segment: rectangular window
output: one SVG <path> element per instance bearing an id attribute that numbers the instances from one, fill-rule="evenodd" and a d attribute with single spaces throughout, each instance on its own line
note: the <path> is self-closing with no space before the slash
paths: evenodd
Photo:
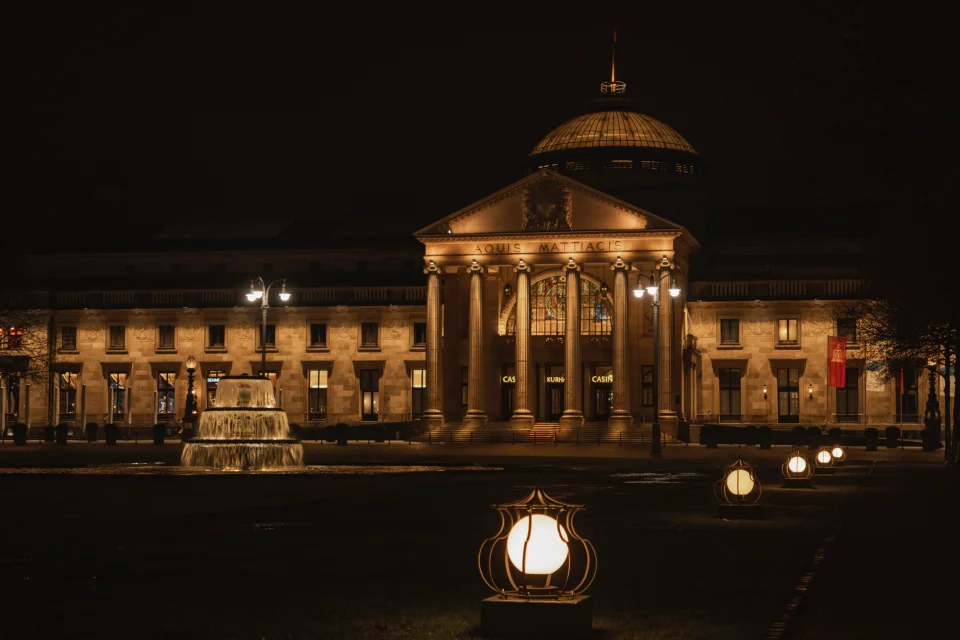
<path id="1" fill-rule="evenodd" d="M 900 370 L 897 379 L 897 422 L 904 423 L 915 423 L 919 421 L 918 408 L 918 374 L 916 366 L 908 366 Z"/>
<path id="2" fill-rule="evenodd" d="M 374 348 L 379 347 L 379 324 L 375 322 L 363 322 L 361 325 L 361 348 Z"/>
<path id="3" fill-rule="evenodd" d="M 109 325 L 109 333 L 108 350 L 125 350 L 125 343 L 126 325 Z"/>
<path id="4" fill-rule="evenodd" d="M 417 419 L 422 416 L 425 408 L 426 392 L 426 369 L 414 369 L 411 371 L 412 377 L 412 390 L 411 405 L 412 419 Z"/>
<path id="5" fill-rule="evenodd" d="M 643 407 L 653 407 L 653 366 L 645 365 L 641 365 L 641 380 L 642 384 L 641 395 L 641 403 Z"/>
<path id="6" fill-rule="evenodd" d="M 77 351 L 77 326 L 63 326 L 60 330 L 60 336 L 61 340 L 60 345 L 60 349 L 64 351 Z"/>
<path id="7" fill-rule="evenodd" d="M 263 327 L 258 327 L 257 338 L 258 345 L 262 348 L 264 342 L 265 342 L 268 349 L 276 349 L 276 324 L 267 324 L 265 327 L 266 336 L 264 341 L 263 333 Z"/>
<path id="8" fill-rule="evenodd" d="M 426 322 L 413 322 L 413 346 L 418 347 L 425 347 L 427 339 L 427 327 Z"/>
<path id="9" fill-rule="evenodd" d="M 778 423 L 799 423 L 799 368 L 781 368 L 777 370 L 778 388 Z"/>
<path id="10" fill-rule="evenodd" d="M 310 323 L 310 341 L 309 346 L 312 348 L 327 348 L 327 327 L 326 323 Z"/>
<path id="11" fill-rule="evenodd" d="M 61 419 L 76 419 L 76 413 L 77 377 L 76 373 L 62 372 L 58 374 L 59 382 L 59 414 Z"/>
<path id="12" fill-rule="evenodd" d="M 720 368 L 719 373 L 720 401 L 720 420 L 731 421 L 741 421 L 741 368 Z"/>
<path id="13" fill-rule="evenodd" d="M 310 420 L 322 420 L 326 419 L 327 409 L 327 399 L 328 377 L 329 373 L 327 369 L 312 369 L 308 371 L 308 411 Z"/>
<path id="14" fill-rule="evenodd" d="M 796 345 L 798 342 L 798 319 L 794 318 L 780 318 L 778 321 L 778 343 L 782 345 Z"/>
<path id="15" fill-rule="evenodd" d="M 857 368 L 847 367 L 845 375 L 845 388 L 836 388 L 836 422 L 859 423 L 858 400 L 859 396 L 858 391 L 858 375 L 859 371 Z"/>
<path id="16" fill-rule="evenodd" d="M 23 330 L 19 327 L 11 326 L 4 331 L 4 329 L 0 327 L 0 348 L 9 349 L 21 349 L 23 342 Z"/>
<path id="17" fill-rule="evenodd" d="M 465 408 L 468 404 L 468 385 L 469 375 L 467 366 L 461 366 L 461 405 Z"/>
<path id="18" fill-rule="evenodd" d="M 125 413 L 126 403 L 126 382 L 127 374 L 123 372 L 109 373 L 108 387 L 112 401 L 111 403 L 112 415 L 109 419 L 111 423 L 118 419 L 123 419 Z"/>
<path id="19" fill-rule="evenodd" d="M 212 324 L 208 326 L 208 348 L 215 349 L 225 349 L 225 325 L 219 324 Z"/>
<path id="20" fill-rule="evenodd" d="M 158 325 L 158 349 L 171 351 L 175 349 L 175 335 L 176 329 L 175 325 L 169 324 Z"/>
<path id="21" fill-rule="evenodd" d="M 216 393 L 219 379 L 226 376 L 226 372 L 222 370 L 209 370 L 206 374 L 206 394 L 207 402 L 206 407 L 216 407 Z"/>
<path id="22" fill-rule="evenodd" d="M 379 372 L 375 370 L 360 370 L 360 376 L 361 402 L 361 419 L 367 421 L 372 421 L 377 420 L 379 412 Z"/>
<path id="23" fill-rule="evenodd" d="M 720 319 L 720 345 L 737 345 L 740 343 L 739 326 L 739 319 L 734 318 L 732 319 Z"/>
<path id="24" fill-rule="evenodd" d="M 158 404 L 157 408 L 158 418 L 161 416 L 167 417 L 175 415 L 175 408 L 174 404 L 175 398 L 175 385 L 177 374 L 174 372 L 159 372 L 157 380 L 157 400 Z"/>
<path id="25" fill-rule="evenodd" d="M 855 344 L 857 341 L 857 337 L 856 318 L 837 318 L 837 336 L 846 338 L 848 344 Z"/>

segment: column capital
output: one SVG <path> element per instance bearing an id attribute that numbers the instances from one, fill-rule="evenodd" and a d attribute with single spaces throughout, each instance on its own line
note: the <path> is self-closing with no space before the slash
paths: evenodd
<path id="1" fill-rule="evenodd" d="M 610 267 L 612 271 L 629 271 L 632 269 L 632 265 L 630 263 L 624 262 L 620 256 L 617 256 L 616 261 L 612 263 Z"/>
<path id="2" fill-rule="evenodd" d="M 432 260 L 429 260 L 428 265 L 422 270 L 425 275 L 431 274 L 442 275 L 444 270 Z"/>
<path id="3" fill-rule="evenodd" d="M 575 262 L 571 256 L 563 268 L 566 271 L 574 271 L 578 272 L 581 271 L 581 265 Z"/>
<path id="4" fill-rule="evenodd" d="M 479 274 L 481 275 L 487 272 L 486 266 L 481 265 L 475 258 L 467 268 L 468 272 L 472 274 Z"/>
<path id="5" fill-rule="evenodd" d="M 676 266 L 673 260 L 669 259 L 666 255 L 663 255 L 661 259 L 655 264 L 655 269 L 660 270 L 675 270 Z"/>
<path id="6" fill-rule="evenodd" d="M 520 259 L 519 264 L 512 269 L 516 273 L 524 272 L 530 274 L 532 274 L 534 270 L 533 266 L 528 264 L 522 259 Z"/>

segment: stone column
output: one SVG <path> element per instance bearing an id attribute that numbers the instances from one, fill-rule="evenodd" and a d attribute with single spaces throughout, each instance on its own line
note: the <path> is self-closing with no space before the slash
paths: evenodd
<path id="1" fill-rule="evenodd" d="M 657 267 L 656 278 L 660 279 L 659 286 L 660 301 L 658 323 L 659 343 L 657 347 L 659 351 L 659 356 L 657 377 L 658 389 L 658 401 L 657 405 L 659 421 L 663 433 L 672 437 L 676 436 L 678 419 L 674 399 L 675 391 L 673 383 L 673 357 L 674 347 L 673 304 L 674 300 L 669 293 L 672 277 L 669 272 L 672 266 L 668 260 L 664 259 Z"/>
<path id="2" fill-rule="evenodd" d="M 427 378 L 426 405 L 422 420 L 426 430 L 442 427 L 443 421 L 441 378 L 442 356 L 442 319 L 440 294 L 442 269 L 430 259 L 428 267 L 423 270 L 427 277 L 427 319 L 426 374 Z"/>
<path id="3" fill-rule="evenodd" d="M 565 348 L 565 406 L 560 422 L 562 428 L 577 428 L 582 426 L 584 421 L 582 410 L 582 383 L 580 333 L 581 335 L 581 305 L 580 296 L 581 292 L 580 277 L 581 266 L 570 259 L 565 267 L 566 277 L 565 297 L 566 301 L 565 318 L 565 334 L 564 338 Z"/>
<path id="4" fill-rule="evenodd" d="M 483 333 L 483 282 L 486 269 L 474 259 L 472 264 L 469 268 L 470 278 L 469 323 L 468 398 L 467 412 L 463 420 L 463 426 L 471 428 L 483 428 L 487 422 L 487 417 L 484 409 L 483 368 L 484 356 Z"/>
<path id="5" fill-rule="evenodd" d="M 530 347 L 531 325 L 530 292 L 530 278 L 533 270 L 531 266 L 525 264 L 524 260 L 520 258 L 519 265 L 513 269 L 517 275 L 517 298 L 515 307 L 516 329 L 515 341 L 516 349 L 515 366 L 516 376 L 514 402 L 514 409 L 511 419 L 511 424 L 516 427 L 531 428 L 536 420 L 531 408 L 531 395 L 532 377 L 530 373 Z"/>
<path id="6" fill-rule="evenodd" d="M 631 267 L 618 256 L 616 262 L 610 267 L 614 272 L 613 290 L 614 304 L 614 314 L 612 326 L 613 338 L 612 366 L 613 380 L 612 384 L 613 404 L 608 424 L 621 430 L 632 425 L 632 416 L 630 412 L 628 340 L 629 317 L 628 310 L 628 273 Z"/>

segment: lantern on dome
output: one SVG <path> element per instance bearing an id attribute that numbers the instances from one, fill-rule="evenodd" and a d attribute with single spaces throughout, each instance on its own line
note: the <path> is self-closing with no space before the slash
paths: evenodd
<path id="1" fill-rule="evenodd" d="M 754 466 L 744 462 L 739 454 L 736 462 L 724 468 L 724 477 L 715 484 L 715 493 L 719 502 L 719 515 L 726 517 L 741 517 L 756 512 L 761 494 L 761 486 L 754 472 Z"/>
<path id="2" fill-rule="evenodd" d="M 834 458 L 832 452 L 832 447 L 827 446 L 819 448 L 815 456 L 815 473 L 819 474 L 826 473 L 834 473 Z"/>
<path id="3" fill-rule="evenodd" d="M 483 581 L 497 594 L 481 601 L 481 630 L 487 635 L 533 637 L 579 633 L 589 635 L 592 628 L 592 600 L 584 593 L 596 578 L 597 558 L 593 545 L 577 533 L 573 518 L 585 505 L 568 504 L 549 496 L 538 486 L 523 499 L 512 503 L 493 505 L 501 517 L 501 525 L 497 534 L 483 541 L 478 556 L 478 565 Z M 556 607 L 557 601 L 562 601 L 568 606 Z M 535 606 L 517 607 L 518 603 Z"/>
<path id="4" fill-rule="evenodd" d="M 782 466 L 782 471 L 784 478 L 783 487 L 810 487 L 813 468 L 807 460 L 799 448 L 789 456 Z"/>

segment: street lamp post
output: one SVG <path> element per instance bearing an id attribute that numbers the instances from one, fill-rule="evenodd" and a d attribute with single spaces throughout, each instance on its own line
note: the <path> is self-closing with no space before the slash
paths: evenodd
<path id="1" fill-rule="evenodd" d="M 279 279 L 265 285 L 263 278 L 258 276 L 256 282 L 251 281 L 250 286 L 250 290 L 246 295 L 248 301 L 253 302 L 257 300 L 261 301 L 262 318 L 261 331 L 261 365 L 260 376 L 266 378 L 266 340 L 267 312 L 269 308 L 269 293 L 272 286 L 277 283 L 281 283 L 281 290 L 279 296 L 281 302 L 287 302 L 292 295 L 286 290 L 285 279 Z"/>
<path id="2" fill-rule="evenodd" d="M 659 399 L 658 378 L 660 362 L 660 333 L 659 318 L 660 296 L 660 283 L 669 276 L 671 280 L 669 291 L 670 296 L 675 298 L 681 293 L 667 257 L 663 256 L 660 265 L 662 275 L 658 279 L 652 272 L 649 277 L 649 282 L 645 288 L 642 283 L 642 275 L 638 274 L 637 286 L 633 291 L 635 297 L 642 298 L 645 289 L 652 299 L 653 314 L 654 354 L 652 388 L 654 417 L 653 419 L 650 457 L 661 458 L 660 426 L 659 419 Z"/>
<path id="3" fill-rule="evenodd" d="M 186 399 L 184 403 L 184 415 L 183 420 L 184 426 L 189 422 L 192 426 L 196 419 L 197 407 L 194 386 L 194 374 L 198 366 L 197 361 L 193 355 L 189 355 L 187 359 L 185 365 L 188 376 L 188 386 Z"/>

